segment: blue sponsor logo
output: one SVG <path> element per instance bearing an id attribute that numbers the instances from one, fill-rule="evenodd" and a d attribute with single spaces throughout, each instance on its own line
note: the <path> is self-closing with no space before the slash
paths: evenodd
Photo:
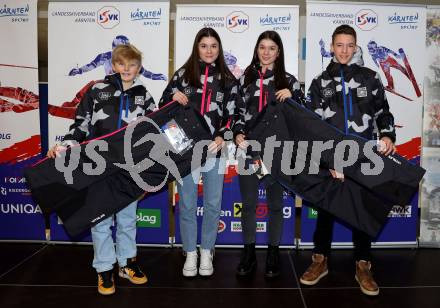
<path id="1" fill-rule="evenodd" d="M 131 12 L 130 15 L 130 17 L 131 21 L 146 20 L 160 20 L 162 15 L 161 7 L 160 9 L 152 10 L 142 10 L 138 8 L 136 10 Z"/>
<path id="2" fill-rule="evenodd" d="M 388 20 L 389 24 L 413 24 L 418 23 L 419 19 L 419 17 L 418 13 L 417 13 L 413 15 L 400 15 L 396 13 L 393 14 L 395 15 L 389 16 L 388 15 Z"/>
<path id="3" fill-rule="evenodd" d="M 0 17 L 6 17 L 10 16 L 14 17 L 21 16 L 29 16 L 29 4 L 25 5 L 27 6 L 19 7 L 9 7 L 5 4 L 2 9 L 1 7 L 0 10 Z"/>
<path id="4" fill-rule="evenodd" d="M 55 142 L 60 142 L 61 140 L 61 143 L 64 139 L 64 135 L 56 135 L 55 138 Z"/>
<path id="5" fill-rule="evenodd" d="M 260 17 L 260 25 L 266 26 L 283 25 L 287 25 L 291 24 L 291 15 L 289 12 L 289 15 L 285 16 L 269 16 L 269 14 L 266 14 L 266 16 Z"/>
<path id="6" fill-rule="evenodd" d="M 138 8 L 136 10 L 131 12 L 130 15 L 130 20 L 135 22 L 139 21 L 143 22 L 144 27 L 145 26 L 159 26 L 161 22 L 162 12 L 161 8 L 157 9 L 147 10 L 142 10 Z"/>

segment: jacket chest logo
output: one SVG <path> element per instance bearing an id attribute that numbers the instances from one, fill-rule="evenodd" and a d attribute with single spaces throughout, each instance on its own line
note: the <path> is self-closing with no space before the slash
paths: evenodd
<path id="1" fill-rule="evenodd" d="M 224 93 L 220 92 L 217 92 L 216 95 L 216 101 L 219 102 L 223 102 L 224 97 Z"/>
<path id="2" fill-rule="evenodd" d="M 357 90 L 357 97 L 367 97 L 367 88 L 365 87 L 358 87 Z"/>
<path id="3" fill-rule="evenodd" d="M 108 100 L 111 96 L 111 93 L 109 92 L 100 92 L 98 95 L 99 99 L 103 101 L 104 101 Z"/>
<path id="4" fill-rule="evenodd" d="M 192 89 L 189 85 L 187 88 L 186 86 L 183 90 L 184 94 L 187 96 L 191 95 L 192 91 Z"/>
<path id="5" fill-rule="evenodd" d="M 134 100 L 135 105 L 144 105 L 144 96 L 136 96 L 135 95 Z"/>
<path id="6" fill-rule="evenodd" d="M 329 98 L 332 97 L 335 93 L 333 89 L 331 88 L 325 88 L 322 90 L 322 94 L 325 98 Z"/>

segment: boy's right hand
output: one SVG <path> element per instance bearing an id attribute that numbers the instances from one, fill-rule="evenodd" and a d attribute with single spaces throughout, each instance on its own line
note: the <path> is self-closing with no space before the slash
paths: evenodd
<path id="1" fill-rule="evenodd" d="M 60 157 L 59 156 L 59 152 L 66 150 L 67 148 L 63 146 L 59 145 L 54 145 L 47 153 L 47 157 L 52 158 Z"/>
<path id="2" fill-rule="evenodd" d="M 180 104 L 186 106 L 189 101 L 187 96 L 183 93 L 179 91 L 178 91 L 173 95 L 172 99 L 176 101 Z"/>

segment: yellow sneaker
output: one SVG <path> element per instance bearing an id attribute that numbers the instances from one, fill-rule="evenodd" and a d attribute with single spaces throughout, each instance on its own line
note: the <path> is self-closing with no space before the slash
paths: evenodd
<path id="1" fill-rule="evenodd" d="M 102 295 L 110 295 L 115 293 L 115 286 L 113 276 L 113 269 L 111 270 L 98 273 L 98 292 Z"/>
<path id="2" fill-rule="evenodd" d="M 147 282 L 147 278 L 145 274 L 142 271 L 136 261 L 136 258 L 132 258 L 127 260 L 127 265 L 119 269 L 119 275 L 121 278 L 125 278 L 129 280 L 131 283 L 136 284 L 144 284 Z"/>

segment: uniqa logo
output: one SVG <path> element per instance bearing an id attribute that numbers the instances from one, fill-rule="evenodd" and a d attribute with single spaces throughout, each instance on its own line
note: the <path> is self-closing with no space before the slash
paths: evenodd
<path id="1" fill-rule="evenodd" d="M 364 9 L 360 11 L 355 15 L 355 23 L 358 28 L 362 30 L 367 31 L 371 30 L 377 26 L 378 22 L 378 18 L 377 14 L 373 11 L 369 9 Z"/>
<path id="2" fill-rule="evenodd" d="M 246 31 L 249 27 L 249 16 L 243 12 L 241 11 L 235 11 L 226 16 L 226 28 L 230 31 L 236 33 L 240 33 Z"/>
<path id="3" fill-rule="evenodd" d="M 111 29 L 118 25 L 120 21 L 120 13 L 118 9 L 112 6 L 105 6 L 100 9 L 97 13 L 98 17 L 97 19 L 97 23 L 101 26 L 106 29 Z"/>

